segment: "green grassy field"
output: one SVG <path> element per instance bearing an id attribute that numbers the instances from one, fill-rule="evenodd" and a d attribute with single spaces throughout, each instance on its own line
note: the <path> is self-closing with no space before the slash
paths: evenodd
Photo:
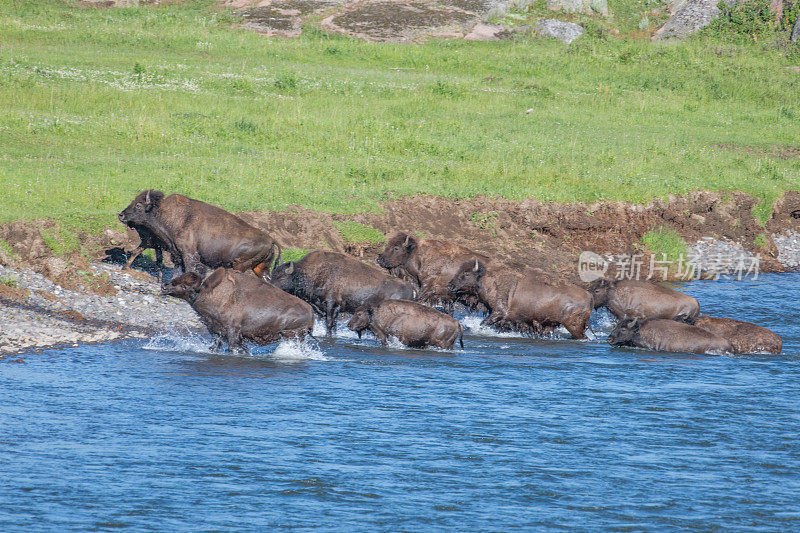
<path id="1" fill-rule="evenodd" d="M 49 216 L 70 227 L 94 228 L 115 224 L 114 215 L 146 186 L 183 193 L 236 210 L 280 209 L 291 204 L 343 214 L 376 208 L 385 197 L 424 193 L 457 197 L 485 194 L 517 199 L 532 196 L 544 201 L 645 200 L 697 189 L 741 190 L 765 199 L 757 209 L 763 217 L 774 198 L 800 184 L 800 161 L 719 148 L 722 143 L 769 149 L 797 144 L 800 137 L 800 73 L 785 67 L 800 63 L 800 54 L 759 43 L 722 42 L 706 36 L 678 45 L 655 45 L 643 40 L 602 38 L 591 34 L 569 46 L 535 36 L 494 43 L 436 41 L 421 45 L 373 44 L 308 30 L 297 40 L 269 39 L 235 27 L 237 19 L 208 2 L 100 10 L 64 1 L 0 0 L 0 221 Z"/>

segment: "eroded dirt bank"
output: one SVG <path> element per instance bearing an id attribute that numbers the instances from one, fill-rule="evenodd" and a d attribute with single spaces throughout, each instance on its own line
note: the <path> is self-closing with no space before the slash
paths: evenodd
<path id="1" fill-rule="evenodd" d="M 642 240 L 646 232 L 661 228 L 677 232 L 690 246 L 701 240 L 762 257 L 760 272 L 781 272 L 796 265 L 800 257 L 800 194 L 790 191 L 776 202 L 765 225 L 760 225 L 752 214 L 756 200 L 745 193 L 697 192 L 643 205 L 609 202 L 590 204 L 543 204 L 532 198 L 519 202 L 496 198 L 450 199 L 424 196 L 386 201 L 379 212 L 345 215 L 319 213 L 295 206 L 284 211 L 239 213 L 245 220 L 272 233 L 285 248 L 326 249 L 345 252 L 372 263 L 382 244 L 347 241 L 334 222 L 354 221 L 389 235 L 398 230 L 424 237 L 450 240 L 520 267 L 532 267 L 551 277 L 578 282 L 577 258 L 584 249 L 600 253 L 626 254 L 641 253 L 646 259 L 649 253 Z M 160 330 L 200 326 L 188 305 L 160 295 L 150 259 L 142 258 L 131 273 L 119 272 L 127 251 L 139 244 L 136 233 L 117 226 L 96 234 L 73 234 L 46 219 L 0 224 L 0 354 L 63 343 L 104 341 L 125 336 L 145 336 Z"/>

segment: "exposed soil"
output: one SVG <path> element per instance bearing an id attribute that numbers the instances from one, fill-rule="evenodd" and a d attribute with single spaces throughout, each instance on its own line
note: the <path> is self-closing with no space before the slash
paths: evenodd
<path id="1" fill-rule="evenodd" d="M 720 149 L 742 152 L 748 155 L 755 156 L 764 156 L 782 159 L 791 159 L 800 158 L 800 145 L 775 145 L 768 148 L 758 147 L 753 146 L 728 143 L 717 144 Z"/>
<path id="2" fill-rule="evenodd" d="M 452 199 L 430 196 L 409 197 L 385 202 L 380 211 L 351 215 L 330 215 L 292 205 L 284 211 L 238 213 L 244 220 L 272 234 L 284 248 L 327 249 L 347 253 L 371 262 L 383 246 L 379 244 L 345 242 L 333 222 L 351 220 L 377 229 L 386 235 L 401 230 L 422 236 L 453 241 L 507 262 L 537 268 L 565 279 L 576 280 L 576 260 L 581 251 L 621 254 L 645 251 L 641 245 L 643 233 L 661 227 L 675 231 L 691 244 L 705 237 L 740 243 L 744 249 L 762 256 L 762 272 L 777 272 L 785 270 L 777 260 L 777 250 L 769 237 L 789 230 L 800 232 L 800 192 L 788 192 L 775 203 L 773 212 L 765 226 L 760 226 L 751 213 L 757 199 L 740 192 L 723 193 L 701 191 L 641 205 L 620 202 L 544 204 L 532 198 L 520 202 L 497 198 L 479 197 L 467 199 Z M 125 260 L 125 250 L 132 250 L 139 242 L 137 233 L 123 228 L 107 229 L 98 235 L 79 235 L 80 249 L 57 258 L 42 239 L 41 228 L 54 228 L 53 221 L 36 220 L 0 225 L 0 237 L 12 246 L 15 258 L 0 257 L 0 263 L 33 270 L 69 290 L 105 296 L 115 293 L 114 284 L 88 267 L 90 261 L 109 260 L 119 263 Z M 145 281 L 155 274 L 155 265 L 148 257 L 142 256 L 134 263 L 133 275 Z"/>
<path id="3" fill-rule="evenodd" d="M 265 0 L 243 12 L 246 22 L 244 26 L 269 36 L 295 37 L 300 34 L 302 25 L 309 16 L 323 12 L 342 3 L 336 0 Z"/>

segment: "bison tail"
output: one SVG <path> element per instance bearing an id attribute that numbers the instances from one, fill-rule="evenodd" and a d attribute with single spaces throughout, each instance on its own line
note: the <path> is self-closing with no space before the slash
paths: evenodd
<path id="1" fill-rule="evenodd" d="M 464 328 L 459 322 L 459 343 L 462 350 L 464 348 L 463 339 Z"/>

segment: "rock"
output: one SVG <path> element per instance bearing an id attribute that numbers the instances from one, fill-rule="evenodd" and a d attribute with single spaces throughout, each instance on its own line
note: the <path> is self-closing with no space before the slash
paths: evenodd
<path id="1" fill-rule="evenodd" d="M 653 37 L 654 41 L 670 39 L 681 39 L 698 31 L 709 24 L 711 21 L 719 15 L 718 0 L 685 0 L 682 2 L 676 2 L 673 6 L 672 10 L 673 16 L 660 28 L 656 32 Z"/>
<path id="2" fill-rule="evenodd" d="M 800 38 L 800 17 L 798 17 L 794 25 L 793 29 L 791 33 L 790 41 L 793 43 L 797 42 Z"/>
<path id="3" fill-rule="evenodd" d="M 469 34 L 465 35 L 464 39 L 470 41 L 494 41 L 509 37 L 511 33 L 508 29 L 502 26 L 482 23 L 478 23 Z"/>
<path id="4" fill-rule="evenodd" d="M 546 0 L 547 8 L 554 11 L 563 11 L 571 13 L 576 13 L 591 14 L 596 13 L 604 16 L 608 16 L 608 9 L 607 0 Z"/>
<path id="5" fill-rule="evenodd" d="M 577 24 L 550 19 L 541 19 L 536 22 L 535 31 L 540 35 L 557 39 L 568 44 L 583 35 L 585 31 L 581 26 Z"/>
<path id="6" fill-rule="evenodd" d="M 49 257 L 44 260 L 43 274 L 50 279 L 54 280 L 67 270 L 68 266 L 67 262 L 63 259 L 59 257 Z"/>

